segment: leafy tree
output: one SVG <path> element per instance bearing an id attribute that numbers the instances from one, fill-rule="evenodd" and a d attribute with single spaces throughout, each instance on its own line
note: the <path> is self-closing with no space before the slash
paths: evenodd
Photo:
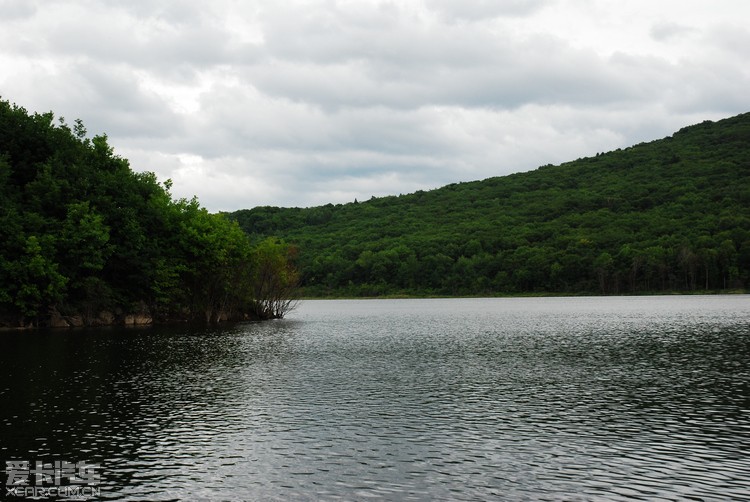
<path id="1" fill-rule="evenodd" d="M 57 265 L 51 257 L 52 253 L 51 239 L 31 235 L 26 238 L 21 256 L 11 267 L 11 277 L 17 288 L 14 295 L 15 299 L 14 304 L 22 318 L 37 318 L 44 312 L 45 307 L 54 305 L 63 299 L 68 279 L 60 274 Z"/>
<path id="2" fill-rule="evenodd" d="M 297 249 L 275 238 L 268 238 L 259 243 L 253 251 L 253 273 L 251 282 L 253 287 L 252 303 L 255 315 L 261 319 L 274 319 L 282 317 L 296 307 L 299 275 L 294 265 Z"/>

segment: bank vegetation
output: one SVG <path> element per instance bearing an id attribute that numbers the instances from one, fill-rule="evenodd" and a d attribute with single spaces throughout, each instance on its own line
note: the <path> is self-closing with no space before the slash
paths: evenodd
<path id="1" fill-rule="evenodd" d="M 253 240 L 225 215 L 209 213 L 196 199 L 174 199 L 169 192 L 171 182 L 160 183 L 152 172 L 133 172 L 127 160 L 115 154 L 104 134 L 89 138 L 81 120 L 71 126 L 51 113 L 33 114 L 6 101 L 0 101 L 0 326 L 11 327 L 140 324 L 173 321 L 195 321 L 212 322 L 231 319 L 265 319 L 281 317 L 294 307 L 299 276 L 293 262 L 297 249 L 270 235 Z"/>

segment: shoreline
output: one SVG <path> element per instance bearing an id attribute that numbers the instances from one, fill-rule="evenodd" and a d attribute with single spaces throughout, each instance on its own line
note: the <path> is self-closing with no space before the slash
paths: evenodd
<path id="1" fill-rule="evenodd" d="M 750 290 L 735 289 L 731 290 L 688 291 L 646 292 L 619 294 L 601 294 L 589 292 L 569 293 L 553 293 L 547 292 L 525 293 L 490 294 L 464 295 L 445 295 L 393 294 L 373 296 L 357 296 L 339 295 L 317 296 L 301 296 L 300 301 L 315 300 L 369 300 L 386 299 L 390 300 L 401 299 L 445 299 L 500 298 L 544 298 L 549 297 L 553 298 L 576 297 L 644 297 L 667 296 L 730 296 L 750 294 Z"/>

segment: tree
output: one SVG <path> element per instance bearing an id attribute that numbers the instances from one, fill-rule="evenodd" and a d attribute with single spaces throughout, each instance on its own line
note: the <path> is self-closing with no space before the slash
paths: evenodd
<path id="1" fill-rule="evenodd" d="M 255 314 L 259 319 L 276 319 L 281 318 L 296 307 L 298 300 L 299 273 L 294 265 L 294 260 L 297 254 L 297 249 L 275 238 L 267 238 L 257 245 L 253 251 L 252 300 L 252 307 Z"/>
<path id="2" fill-rule="evenodd" d="M 594 261 L 594 266 L 599 282 L 600 289 L 602 294 L 607 294 L 612 289 L 610 285 L 610 277 L 614 262 L 613 257 L 607 252 L 602 252 Z"/>
<path id="3" fill-rule="evenodd" d="M 64 297 L 65 289 L 68 279 L 58 272 L 58 266 L 51 257 L 51 239 L 31 235 L 26 238 L 22 254 L 12 266 L 12 276 L 17 288 L 15 292 L 15 306 L 20 314 L 19 324 L 25 324 L 24 319 L 37 319 L 43 313 L 45 308 L 52 306 L 61 301 Z"/>

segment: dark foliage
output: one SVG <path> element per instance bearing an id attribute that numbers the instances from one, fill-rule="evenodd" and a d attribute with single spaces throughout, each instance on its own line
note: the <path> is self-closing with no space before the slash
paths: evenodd
<path id="1" fill-rule="evenodd" d="M 72 129 L 61 119 L 56 125 L 52 113 L 30 115 L 25 109 L 0 100 L 0 325 L 22 326 L 46 324 L 53 317 L 75 319 L 82 324 L 109 323 L 111 318 L 139 312 L 163 321 L 170 318 L 215 320 L 252 313 L 258 318 L 279 317 L 287 311 L 276 304 L 267 305 L 269 293 L 286 301 L 293 292 L 291 281 L 296 279 L 288 259 L 288 246 L 274 240 L 253 244 L 239 226 L 222 215 L 210 214 L 194 200 L 173 200 L 168 190 L 170 182 L 160 185 L 153 173 L 134 173 L 126 160 L 115 155 L 104 135 L 89 139 L 80 120 Z M 259 268 L 267 275 L 279 272 L 286 280 L 275 279 L 273 285 L 284 288 L 283 294 L 265 291 L 262 299 L 254 296 Z"/>

